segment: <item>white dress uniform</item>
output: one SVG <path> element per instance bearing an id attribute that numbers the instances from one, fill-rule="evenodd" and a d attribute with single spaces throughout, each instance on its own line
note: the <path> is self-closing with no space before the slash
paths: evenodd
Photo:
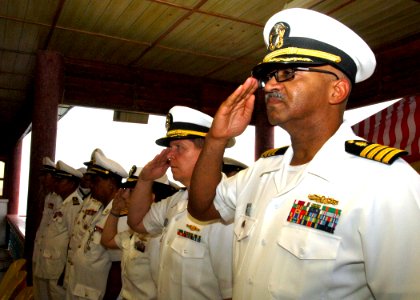
<path id="1" fill-rule="evenodd" d="M 218 299 L 231 298 L 232 292 L 232 245 L 233 229 L 232 225 L 225 225 L 217 221 L 204 223 L 193 219 L 187 212 L 188 191 L 182 190 L 172 196 L 157 203 L 153 203 L 150 210 L 143 220 L 144 227 L 151 234 L 162 233 L 160 257 L 160 264 L 158 276 L 158 299 Z"/>
<path id="2" fill-rule="evenodd" d="M 159 244 L 160 236 L 150 236 L 146 234 L 142 234 L 136 233 L 131 230 L 127 230 L 116 235 L 114 239 L 118 246 L 122 251 L 122 258 L 121 262 L 122 272 L 122 289 L 120 295 L 120 299 L 135 300 L 148 300 L 157 299 L 157 277 L 153 278 L 152 274 L 157 273 L 158 265 L 154 265 L 159 258 Z"/>
<path id="3" fill-rule="evenodd" d="M 61 205 L 63 200 L 60 196 L 52 192 L 45 196 L 44 207 L 40 224 L 37 231 L 34 243 L 34 248 L 32 261 L 33 267 L 34 294 L 36 299 L 49 299 L 52 295 L 46 294 L 48 289 L 51 285 L 50 280 L 58 278 L 59 277 L 55 277 L 54 272 L 51 272 L 51 265 L 48 261 L 55 258 L 56 255 L 50 251 L 49 246 L 51 241 L 47 235 L 46 232 L 53 222 L 54 215 Z"/>
<path id="4" fill-rule="evenodd" d="M 68 247 L 75 220 L 82 206 L 83 201 L 83 197 L 78 188 L 65 199 L 59 209 L 54 213 L 53 221 L 47 230 L 46 235 L 48 237 L 48 241 L 46 245 L 46 249 L 50 254 L 49 258 L 44 262 L 48 267 L 52 278 L 57 279 L 61 276 L 67 261 Z"/>
<path id="5" fill-rule="evenodd" d="M 82 196 L 76 190 L 68 196 L 63 202 L 60 207 L 55 213 L 52 221 L 45 231 L 45 235 L 46 239 L 42 264 L 43 264 L 43 268 L 48 277 L 57 281 L 64 270 L 64 266 L 66 265 L 67 257 L 67 250 L 71 232 L 73 228 L 74 219 L 80 210 L 82 202 Z M 59 295 L 62 300 L 64 293 L 64 289 Z"/>
<path id="6" fill-rule="evenodd" d="M 91 198 L 90 204 L 83 208 L 74 229 L 74 234 L 77 240 L 81 243 L 77 246 L 71 243 L 72 254 L 71 263 L 69 265 L 69 273 L 67 278 L 68 282 L 66 297 L 68 299 L 102 299 L 106 289 L 108 275 L 112 261 L 121 261 L 121 250 L 108 250 L 101 245 L 101 233 L 112 206 L 112 200 L 104 210 L 103 205 L 98 201 Z M 127 221 L 127 217 L 120 217 L 117 231 L 123 231 L 128 229 Z M 92 213 L 91 222 L 88 224 L 84 218 Z"/>
<path id="7" fill-rule="evenodd" d="M 77 217 L 82 207 L 83 203 L 83 197 L 84 197 L 79 188 L 78 188 L 64 200 L 59 210 L 56 212 L 53 220 L 58 233 L 64 232 L 68 235 L 67 240 L 67 246 L 70 239 L 70 236 L 73 231 L 73 228 Z"/>
<path id="8" fill-rule="evenodd" d="M 420 177 L 404 160 L 398 159 L 391 166 L 344 152 L 345 141 L 358 139 L 347 124 L 343 124 L 307 165 L 300 177 L 293 180 L 286 179 L 294 169 L 289 166 L 293 153 L 290 147 L 284 155 L 258 159 L 254 166 L 229 179 L 223 179 L 217 188 L 215 206 L 225 220 L 235 220 L 234 257 L 234 299 L 420 299 L 420 261 L 418 253 L 420 246 Z"/>

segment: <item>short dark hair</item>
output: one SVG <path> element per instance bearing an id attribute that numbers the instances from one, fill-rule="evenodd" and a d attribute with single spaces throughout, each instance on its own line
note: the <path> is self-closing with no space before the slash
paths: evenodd
<path id="1" fill-rule="evenodd" d="M 191 140 L 197 148 L 202 149 L 204 146 L 205 139 L 203 138 L 193 138 L 195 139 L 191 139 Z"/>

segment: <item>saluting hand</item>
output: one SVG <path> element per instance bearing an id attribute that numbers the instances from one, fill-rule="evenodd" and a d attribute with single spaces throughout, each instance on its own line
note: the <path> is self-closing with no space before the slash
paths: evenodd
<path id="1" fill-rule="evenodd" d="M 167 157 L 170 150 L 169 148 L 165 148 L 160 154 L 156 155 L 154 159 L 147 163 L 143 168 L 139 176 L 140 179 L 146 181 L 152 181 L 157 179 L 163 176 L 166 172 L 170 165 L 169 164 Z"/>
<path id="2" fill-rule="evenodd" d="M 112 206 L 112 211 L 115 212 L 119 212 L 125 208 L 127 207 L 125 191 L 124 189 L 119 189 L 116 194 L 113 201 Z"/>
<path id="3" fill-rule="evenodd" d="M 228 140 L 241 134 L 246 128 L 250 122 L 254 106 L 255 98 L 254 93 L 258 87 L 258 83 L 255 78 L 249 77 L 246 81 L 233 92 L 220 106 L 215 116 L 210 130 L 208 136 L 213 138 L 223 140 Z"/>

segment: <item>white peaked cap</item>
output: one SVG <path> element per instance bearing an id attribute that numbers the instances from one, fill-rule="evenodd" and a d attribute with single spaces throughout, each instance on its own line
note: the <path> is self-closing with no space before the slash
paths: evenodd
<path id="1" fill-rule="evenodd" d="M 59 160 L 56 165 L 56 170 L 55 175 L 61 177 L 73 177 L 82 178 L 83 176 L 83 174 L 79 171 L 70 166 L 63 162 L 64 161 Z"/>
<path id="2" fill-rule="evenodd" d="M 209 130 L 213 121 L 212 117 L 200 111 L 184 106 L 174 106 L 169 111 L 166 118 L 166 128 L 167 132 L 165 137 L 156 140 L 156 144 L 167 147 L 169 146 L 170 141 L 174 140 L 185 139 L 204 138 Z M 235 144 L 235 140 L 233 137 L 228 143 L 227 147 L 231 147 Z"/>
<path id="3" fill-rule="evenodd" d="M 87 169 L 88 168 L 83 167 L 76 169 L 84 175 L 86 173 Z"/>
<path id="4" fill-rule="evenodd" d="M 111 173 L 120 177 L 124 178 L 128 177 L 128 174 L 121 165 L 102 154 L 102 151 L 96 151 L 87 172 L 90 173 L 104 175 L 110 175 L 110 172 Z"/>
<path id="5" fill-rule="evenodd" d="M 100 153 L 101 155 L 105 156 L 104 152 L 99 148 L 97 148 L 93 150 L 90 157 L 90 161 L 86 162 L 84 162 L 84 166 L 85 164 L 89 169 L 89 167 L 92 163 L 93 159 L 94 161 L 95 155 L 96 153 Z"/>
<path id="6" fill-rule="evenodd" d="M 291 8 L 279 12 L 273 15 L 267 22 L 264 28 L 263 35 L 268 52 L 264 59 L 253 70 L 253 76 L 259 79 L 279 65 L 316 65 L 329 64 L 345 73 L 352 82 L 360 82 L 370 77 L 374 72 L 376 65 L 375 55 L 367 44 L 359 35 L 342 23 L 324 14 L 312 10 L 300 8 Z"/>
<path id="7" fill-rule="evenodd" d="M 244 169 L 249 167 L 247 165 L 239 161 L 229 157 L 223 157 L 223 164 L 226 165 L 236 166 Z"/>
<path id="8" fill-rule="evenodd" d="M 55 172 L 56 166 L 56 164 L 50 159 L 52 158 L 47 157 L 43 157 L 42 164 L 42 166 L 41 171 L 48 172 Z"/>

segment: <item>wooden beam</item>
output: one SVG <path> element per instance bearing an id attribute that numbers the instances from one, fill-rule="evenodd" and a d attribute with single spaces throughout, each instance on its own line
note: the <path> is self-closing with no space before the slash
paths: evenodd
<path id="1" fill-rule="evenodd" d="M 84 61 L 66 60 L 65 95 L 62 100 L 62 104 L 132 111 L 137 111 L 155 114 L 165 115 L 172 106 L 183 105 L 199 109 L 211 115 L 215 113 L 220 104 L 237 86 L 236 84 L 167 72 L 127 68 L 118 66 L 93 63 Z"/>
<path id="2" fill-rule="evenodd" d="M 237 83 L 225 82 L 168 72 L 147 70 L 66 58 L 65 63 L 65 95 L 62 104 L 135 111 L 164 115 L 173 105 L 183 105 L 202 110 L 208 114 L 213 115 L 222 101 L 237 87 Z M 418 94 L 420 83 L 420 60 L 418 56 L 420 52 L 420 39 L 417 37 L 411 40 L 405 41 L 377 51 L 377 68 L 372 77 L 364 82 L 355 85 L 347 108 L 359 107 L 401 97 Z"/>

